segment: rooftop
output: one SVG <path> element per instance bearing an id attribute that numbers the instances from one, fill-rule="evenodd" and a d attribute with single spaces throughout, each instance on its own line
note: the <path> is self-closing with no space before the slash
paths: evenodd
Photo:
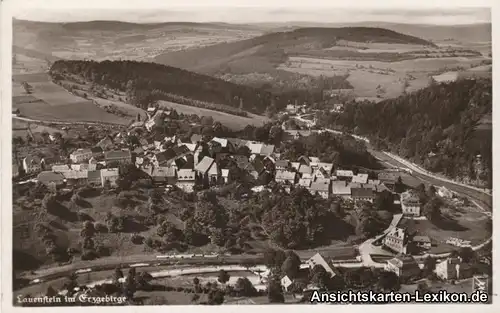
<path id="1" fill-rule="evenodd" d="M 106 151 L 105 154 L 105 158 L 108 159 L 115 159 L 130 158 L 131 156 L 131 152 L 128 150 L 115 150 L 111 151 Z"/>
<path id="2" fill-rule="evenodd" d="M 214 159 L 210 157 L 206 156 L 195 166 L 195 170 L 202 173 L 207 173 L 210 168 L 214 162 Z"/>
<path id="3" fill-rule="evenodd" d="M 278 171 L 277 170 L 275 179 L 278 180 L 294 180 L 296 176 L 296 174 L 295 172 L 287 171 Z"/>

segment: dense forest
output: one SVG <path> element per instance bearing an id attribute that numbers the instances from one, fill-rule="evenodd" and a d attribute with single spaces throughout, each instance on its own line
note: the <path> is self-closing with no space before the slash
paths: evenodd
<path id="1" fill-rule="evenodd" d="M 71 76 L 83 77 L 86 81 L 122 91 L 127 93 L 127 97 L 130 102 L 139 106 L 147 106 L 151 101 L 158 100 L 177 101 L 180 99 L 196 101 L 214 105 L 216 110 L 218 106 L 227 108 L 232 113 L 244 110 L 259 114 L 265 112 L 268 107 L 282 107 L 291 101 L 284 96 L 273 96 L 270 92 L 245 86 L 235 84 L 219 79 L 160 64 L 134 61 L 105 61 L 101 62 L 89 61 L 61 60 L 54 62 L 50 70 L 51 77 L 56 80 L 67 79 L 71 80 Z M 191 105 L 199 106 L 195 102 Z"/>
<path id="2" fill-rule="evenodd" d="M 429 170 L 443 173 L 448 176 L 465 181 L 491 185 L 492 173 L 492 134 L 491 127 L 481 123 L 483 119 L 492 113 L 492 83 L 490 78 L 479 80 L 461 80 L 447 84 L 435 84 L 413 93 L 375 103 L 349 103 L 342 114 L 325 114 L 321 116 L 321 125 L 332 127 L 354 132 L 369 137 L 376 148 L 386 149 L 423 166 Z"/>

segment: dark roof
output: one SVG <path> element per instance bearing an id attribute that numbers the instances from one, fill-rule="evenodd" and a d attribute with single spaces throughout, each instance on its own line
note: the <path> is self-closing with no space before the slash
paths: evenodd
<path id="1" fill-rule="evenodd" d="M 181 146 L 177 146 L 173 148 L 174 152 L 178 155 L 183 154 L 191 151 L 189 149 L 187 146 L 183 145 Z"/>
<path id="2" fill-rule="evenodd" d="M 131 156 L 131 152 L 128 150 L 115 150 L 113 151 L 106 151 L 105 154 L 105 158 L 108 159 L 128 158 L 132 157 Z"/>
<path id="3" fill-rule="evenodd" d="M 190 139 L 192 143 L 196 143 L 200 141 L 202 141 L 203 138 L 202 135 L 197 134 L 193 134 Z"/>
<path id="4" fill-rule="evenodd" d="M 158 162 L 161 163 L 165 162 L 171 159 L 176 157 L 177 155 L 175 151 L 172 149 L 170 148 L 165 151 L 157 153 L 155 155 Z"/>
<path id="5" fill-rule="evenodd" d="M 351 193 L 352 197 L 364 197 L 362 198 L 369 197 L 373 197 L 374 195 L 374 194 L 372 189 L 364 188 L 351 188 Z"/>
<path id="6" fill-rule="evenodd" d="M 60 173 L 58 173 L 50 171 L 46 171 L 39 173 L 39 175 L 37 176 L 37 180 L 42 183 L 53 183 L 51 182 L 58 183 L 63 183 L 64 181 L 64 176 Z"/>
<path id="7" fill-rule="evenodd" d="M 102 153 L 103 151 L 104 150 L 100 147 L 99 146 L 91 148 L 91 152 L 94 153 Z"/>
<path id="8" fill-rule="evenodd" d="M 290 166 L 290 162 L 287 160 L 277 160 L 275 164 L 276 167 L 286 167 Z"/>
<path id="9" fill-rule="evenodd" d="M 297 161 L 299 161 L 297 162 L 303 161 L 308 165 L 309 165 L 311 161 L 308 157 L 303 155 L 304 156 L 300 156 Z"/>
<path id="10" fill-rule="evenodd" d="M 101 178 L 101 170 L 97 170 L 93 171 L 88 171 L 88 180 L 102 179 Z"/>
<path id="11" fill-rule="evenodd" d="M 259 158 L 255 158 L 252 163 L 253 166 L 255 170 L 259 173 L 260 173 L 265 170 L 265 166 L 261 159 Z"/>
<path id="12" fill-rule="evenodd" d="M 241 146 L 245 146 L 247 142 L 248 141 L 238 138 L 227 138 L 227 139 L 233 146 L 237 147 Z"/>
<path id="13" fill-rule="evenodd" d="M 243 169 L 248 166 L 249 162 L 249 158 L 243 155 L 233 155 L 232 157 L 233 159 L 236 163 L 239 168 Z"/>

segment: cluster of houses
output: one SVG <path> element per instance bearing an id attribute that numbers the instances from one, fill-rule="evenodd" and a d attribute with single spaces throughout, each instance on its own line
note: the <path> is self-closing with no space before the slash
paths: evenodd
<path id="1" fill-rule="evenodd" d="M 356 201 L 364 201 L 373 202 L 377 193 L 379 193 L 385 190 L 389 191 L 393 189 L 398 177 L 395 173 L 379 173 L 377 179 L 369 179 L 368 174 L 361 173 L 355 174 L 352 170 L 334 169 L 333 164 L 321 162 L 317 157 L 300 156 L 296 162 L 292 162 L 278 159 L 274 163 L 276 171 L 275 178 L 276 182 L 284 184 L 286 186 L 298 185 L 307 189 L 313 194 L 317 194 L 326 199 L 330 197 L 339 197 Z"/>

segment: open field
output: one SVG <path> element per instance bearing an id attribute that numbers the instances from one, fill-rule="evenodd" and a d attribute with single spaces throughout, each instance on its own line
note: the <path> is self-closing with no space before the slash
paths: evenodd
<path id="1" fill-rule="evenodd" d="M 491 232 L 487 228 L 489 217 L 480 212 L 466 208 L 455 208 L 441 208 L 441 218 L 433 222 L 426 220 L 411 220 L 403 219 L 399 226 L 408 226 L 411 230 L 415 230 L 420 235 L 429 236 L 433 242 L 433 246 L 428 253 L 442 253 L 459 248 L 445 243 L 447 239 L 453 237 L 465 240 L 470 240 L 472 246 L 482 243 L 491 236 Z"/>
<path id="2" fill-rule="evenodd" d="M 340 60 L 316 58 L 304 57 L 290 57 L 288 61 L 282 64 L 277 68 L 297 73 L 315 76 L 327 76 L 344 75 L 349 74 L 347 80 L 354 88 L 353 92 L 358 97 L 377 97 L 386 98 L 397 97 L 405 90 L 404 86 L 406 81 L 408 85 L 405 91 L 409 92 L 426 87 L 430 81 L 428 76 L 441 69 L 457 67 L 474 67 L 481 64 L 484 58 L 480 57 L 470 58 L 460 57 L 438 58 L 423 58 L 393 62 L 369 61 L 360 61 Z M 379 84 L 385 91 L 380 92 L 376 90 Z"/>
<path id="3" fill-rule="evenodd" d="M 62 87 L 51 82 L 47 74 L 43 73 L 33 73 L 31 74 L 22 74 L 13 76 L 13 107 L 20 110 L 21 115 L 25 117 L 37 120 L 52 121 L 64 121 L 68 122 L 75 121 L 100 122 L 126 125 L 131 121 L 106 112 L 98 107 L 90 101 L 71 94 Z M 32 88 L 32 92 L 29 96 L 21 86 L 20 82 L 27 82 Z"/>
<path id="4" fill-rule="evenodd" d="M 266 123 L 269 119 L 267 117 L 248 113 L 248 117 L 239 116 L 213 110 L 201 108 L 165 101 L 159 101 L 159 103 L 162 107 L 174 109 L 179 113 L 191 115 L 195 114 L 199 116 L 211 116 L 215 122 L 219 122 L 224 125 L 234 130 L 240 130 L 248 125 L 261 126 Z"/>

